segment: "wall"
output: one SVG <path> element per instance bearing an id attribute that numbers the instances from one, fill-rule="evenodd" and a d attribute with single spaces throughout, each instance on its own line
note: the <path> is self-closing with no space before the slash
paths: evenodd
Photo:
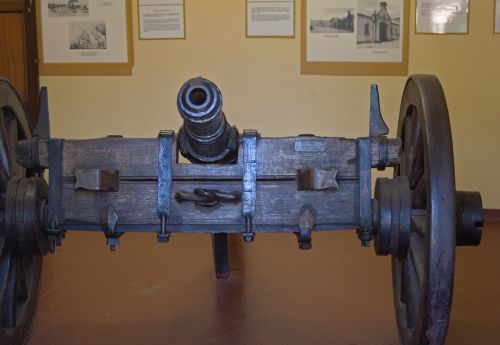
<path id="1" fill-rule="evenodd" d="M 224 108 L 231 122 L 241 128 L 256 128 L 265 136 L 280 136 L 313 133 L 321 135 L 354 137 L 366 135 L 368 130 L 369 86 L 374 82 L 379 84 L 383 114 L 394 135 L 401 96 L 406 77 L 358 77 L 308 76 L 300 74 L 300 0 L 297 1 L 296 39 L 245 39 L 245 0 L 186 0 L 187 40 L 155 41 L 139 41 L 137 31 L 137 3 L 133 0 L 135 67 L 131 77 L 42 77 L 41 84 L 48 85 L 53 135 L 58 137 L 85 138 L 116 134 L 135 137 L 154 137 L 160 129 L 178 129 L 180 122 L 175 103 L 178 89 L 184 81 L 195 76 L 205 76 L 218 84 L 224 94 Z M 415 1 L 411 0 L 410 73 L 429 73 L 438 75 L 445 88 L 452 121 L 458 189 L 481 191 L 486 208 L 500 208 L 500 126 L 498 105 L 500 72 L 500 35 L 493 35 L 493 1 L 471 0 L 469 35 L 414 35 Z"/>

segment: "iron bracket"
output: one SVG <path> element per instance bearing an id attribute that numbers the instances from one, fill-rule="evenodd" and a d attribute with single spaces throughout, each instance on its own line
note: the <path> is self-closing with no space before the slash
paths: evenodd
<path id="1" fill-rule="evenodd" d="M 360 239 L 362 246 L 367 247 L 373 238 L 372 215 L 371 190 L 371 138 L 360 138 L 358 141 L 359 177 L 359 215 L 360 219 L 359 226 L 357 230 L 358 238 Z"/>
<path id="2" fill-rule="evenodd" d="M 243 164 L 242 195 L 242 213 L 245 220 L 245 229 L 244 238 L 245 242 L 252 242 L 254 237 L 253 226 L 253 219 L 255 212 L 256 204 L 257 170 L 257 148 L 258 132 L 254 130 L 244 130 L 242 138 Z"/>
<path id="3" fill-rule="evenodd" d="M 174 138 L 175 132 L 168 130 L 164 130 L 159 132 L 158 169 L 158 181 L 157 204 L 157 212 L 160 219 L 160 230 L 157 236 L 158 242 L 165 243 L 169 241 L 171 235 L 166 230 L 166 223 L 171 211 L 171 199 L 172 177 L 173 149 Z"/>

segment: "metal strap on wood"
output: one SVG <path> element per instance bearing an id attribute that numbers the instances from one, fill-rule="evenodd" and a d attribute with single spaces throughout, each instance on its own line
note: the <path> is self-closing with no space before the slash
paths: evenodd
<path id="1" fill-rule="evenodd" d="M 243 134 L 242 142 L 243 160 L 242 198 L 242 213 L 245 218 L 247 235 L 251 237 L 253 236 L 252 225 L 252 220 L 255 213 L 256 203 L 256 191 L 257 169 L 257 164 L 256 160 L 257 152 L 257 141 L 258 133 L 254 130 L 245 130 Z M 251 238 L 247 239 L 251 241 Z"/>
<path id="2" fill-rule="evenodd" d="M 157 236 L 158 241 L 161 243 L 169 242 L 170 235 L 166 230 L 166 219 L 170 216 L 171 208 L 172 169 L 173 145 L 174 131 L 164 130 L 159 132 L 158 163 L 158 180 L 157 203 L 157 212 L 160 219 L 160 230 Z"/>
<path id="3" fill-rule="evenodd" d="M 370 241 L 373 239 L 371 205 L 371 138 L 361 138 L 358 142 L 359 172 L 359 210 L 360 222 L 358 230 L 358 236 L 363 246 L 368 246 Z"/>
<path id="4" fill-rule="evenodd" d="M 48 203 L 48 217 L 49 227 L 54 231 L 59 224 L 60 220 L 60 210 L 61 188 L 61 166 L 62 146 L 63 140 L 59 139 L 51 139 L 49 143 L 49 163 L 50 167 L 49 180 Z"/>
<path id="5" fill-rule="evenodd" d="M 171 196 L 172 174 L 172 157 L 174 131 L 161 131 L 159 135 L 158 165 L 158 183 L 157 206 L 158 217 L 168 217 L 170 216 L 171 206 Z"/>

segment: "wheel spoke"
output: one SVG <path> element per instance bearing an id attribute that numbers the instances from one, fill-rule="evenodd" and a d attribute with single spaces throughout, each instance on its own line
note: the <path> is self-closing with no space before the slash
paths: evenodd
<path id="1" fill-rule="evenodd" d="M 407 297 L 408 293 L 407 286 L 407 278 L 406 280 L 407 274 L 407 258 L 404 258 L 400 263 L 401 267 L 400 286 L 400 301 L 405 304 L 407 303 Z"/>
<path id="2" fill-rule="evenodd" d="M 11 255 L 9 255 L 7 261 L 7 271 L 6 278 L 3 285 L 3 292 L 1 308 L 1 317 L 2 323 L 1 323 L 4 328 L 12 328 L 16 326 L 17 297 L 16 296 L 17 268 L 16 259 Z"/>
<path id="3" fill-rule="evenodd" d="M 414 118 L 412 124 L 411 134 L 410 138 L 405 138 L 409 144 L 406 147 L 406 174 L 408 177 L 410 182 L 410 186 L 412 189 L 416 186 L 420 179 L 423 174 L 423 151 L 421 127 L 420 123 L 417 118 Z M 413 116 L 417 116 L 415 113 Z"/>
<path id="4" fill-rule="evenodd" d="M 6 181 L 6 177 L 9 176 L 10 164 L 10 158 L 8 152 L 8 139 L 5 126 L 5 120 L 3 108 L 0 108 L 0 160 L 1 170 L 3 173 L 2 179 Z"/>
<path id="5" fill-rule="evenodd" d="M 420 289 L 422 289 L 424 285 L 425 273 L 425 245 L 424 241 L 418 234 L 412 233 L 410 237 L 410 244 L 409 248 L 410 256 L 413 267 L 412 267 L 416 275 Z"/>
<path id="6" fill-rule="evenodd" d="M 406 175 L 409 170 L 407 158 L 407 151 L 408 151 L 411 139 L 411 132 L 413 125 L 414 116 L 413 113 L 414 109 L 412 106 L 411 110 L 409 110 L 405 116 L 404 125 L 403 138 L 403 155 L 404 155 L 401 163 L 403 167 L 403 174 L 405 174 Z"/>
<path id="7" fill-rule="evenodd" d="M 16 176 L 20 176 L 24 175 L 24 170 L 22 166 L 17 162 L 17 144 L 19 139 L 18 130 L 18 122 L 14 115 L 5 117 L 3 122 L 5 126 L 7 138 L 7 148 L 10 162 L 9 177 Z"/>
<path id="8" fill-rule="evenodd" d="M 408 255 L 406 262 L 406 272 L 407 300 L 406 304 L 407 320 L 407 327 L 412 330 L 416 324 L 420 302 L 421 293 L 417 275 L 416 271 L 414 269 L 414 265 L 412 261 L 412 256 Z"/>
<path id="9" fill-rule="evenodd" d="M 16 280 L 17 284 L 16 285 L 17 301 L 20 302 L 25 302 L 28 298 L 28 292 L 26 280 L 25 270 L 24 265 L 24 261 L 21 257 L 16 260 L 16 273 L 17 275 Z"/>
<path id="10" fill-rule="evenodd" d="M 425 174 L 423 174 L 412 192 L 412 208 L 415 209 L 421 209 L 425 208 L 427 199 L 427 183 Z"/>
<path id="11" fill-rule="evenodd" d="M 412 232 L 419 234 L 421 237 L 425 238 L 425 237 L 427 233 L 427 211 L 422 209 L 412 209 L 411 214 L 411 228 Z"/>

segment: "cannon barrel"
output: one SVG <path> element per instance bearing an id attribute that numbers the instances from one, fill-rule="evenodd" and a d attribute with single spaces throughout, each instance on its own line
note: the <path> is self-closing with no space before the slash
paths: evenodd
<path id="1" fill-rule="evenodd" d="M 238 149 L 238 131 L 235 127 L 231 127 L 226 119 L 222 109 L 222 94 L 216 85 L 212 82 L 206 79 L 200 77 L 191 79 L 184 84 L 179 91 L 177 103 L 178 109 L 184 121 L 183 125 L 179 131 L 178 142 L 179 151 L 186 158 L 194 163 L 232 163 L 236 161 Z"/>

